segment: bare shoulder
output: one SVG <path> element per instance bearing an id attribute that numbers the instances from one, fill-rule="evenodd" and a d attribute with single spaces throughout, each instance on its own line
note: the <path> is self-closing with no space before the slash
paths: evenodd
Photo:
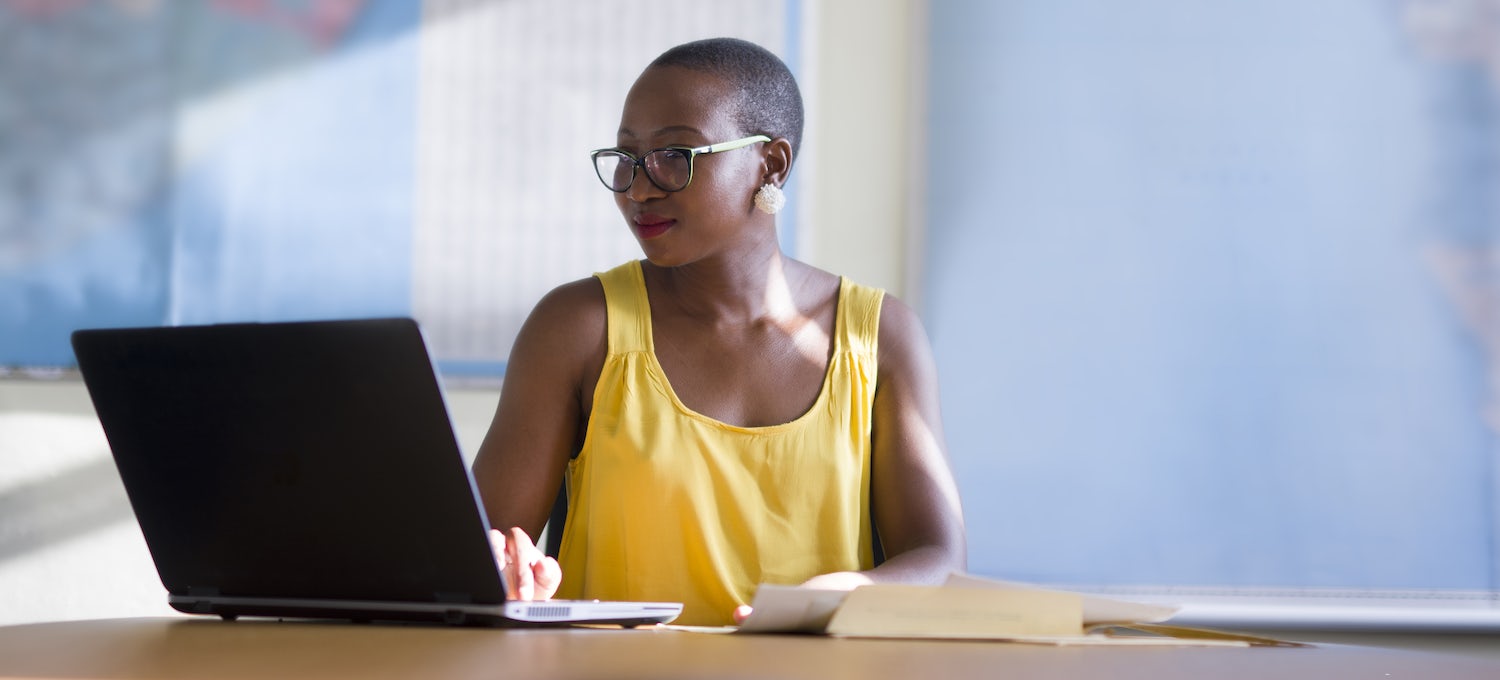
<path id="1" fill-rule="evenodd" d="M 597 278 L 590 277 L 561 285 L 548 292 L 534 307 L 522 327 L 512 351 L 511 365 L 525 365 L 528 361 L 545 360 L 581 361 L 601 357 L 606 344 L 607 322 L 606 304 L 602 285 Z"/>
<path id="2" fill-rule="evenodd" d="M 886 293 L 881 306 L 878 337 L 880 373 L 888 375 L 887 368 L 903 371 L 926 368 L 932 361 L 930 342 L 920 318 L 912 308 L 896 296 Z"/>
<path id="3" fill-rule="evenodd" d="M 788 258 L 786 266 L 788 277 L 800 279 L 805 283 L 801 287 L 806 297 L 798 301 L 805 310 L 825 310 L 831 315 L 838 303 L 842 277 L 798 260 Z"/>
<path id="4" fill-rule="evenodd" d="M 588 277 L 560 285 L 550 291 L 535 305 L 528 320 L 547 325 L 558 323 L 570 324 L 595 322 L 602 328 L 606 317 L 605 297 L 602 284 L 596 277 Z"/>

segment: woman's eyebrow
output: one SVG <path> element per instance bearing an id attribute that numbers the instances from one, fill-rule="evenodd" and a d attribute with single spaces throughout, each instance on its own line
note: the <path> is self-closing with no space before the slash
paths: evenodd
<path id="1" fill-rule="evenodd" d="M 698 128 L 686 125 L 673 125 L 657 129 L 654 134 L 659 135 L 676 132 L 688 132 L 702 135 L 702 132 Z"/>
<path id="2" fill-rule="evenodd" d="M 688 125 L 671 125 L 656 129 L 652 132 L 652 136 L 658 136 L 670 133 L 685 132 L 702 135 L 702 131 L 695 127 Z M 622 127 L 617 131 L 617 135 L 621 138 L 636 139 L 637 137 L 630 129 Z"/>

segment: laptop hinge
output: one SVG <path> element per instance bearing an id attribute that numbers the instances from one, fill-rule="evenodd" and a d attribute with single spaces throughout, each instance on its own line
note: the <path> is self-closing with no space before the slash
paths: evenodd
<path id="1" fill-rule="evenodd" d="M 214 587 L 188 586 L 186 595 L 178 599 L 179 605 L 173 605 L 182 607 L 185 611 L 203 614 L 213 614 L 213 606 L 210 600 L 219 597 L 220 593 L 219 589 Z"/>

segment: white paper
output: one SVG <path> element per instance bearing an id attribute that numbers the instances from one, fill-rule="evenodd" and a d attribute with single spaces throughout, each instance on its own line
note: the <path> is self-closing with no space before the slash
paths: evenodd
<path id="1" fill-rule="evenodd" d="M 775 585 L 761 584 L 752 603 L 753 613 L 741 624 L 739 631 L 747 633 L 794 632 L 803 633 L 822 633 L 833 615 L 848 594 L 848 591 L 815 589 Z"/>

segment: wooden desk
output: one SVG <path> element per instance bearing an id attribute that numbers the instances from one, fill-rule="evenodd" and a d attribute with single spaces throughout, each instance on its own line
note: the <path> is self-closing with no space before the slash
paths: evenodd
<path id="1" fill-rule="evenodd" d="M 1193 679 L 1392 678 L 1500 678 L 1500 663 L 1471 658 L 1348 646 L 1305 648 L 1064 648 L 976 642 L 876 641 L 787 636 L 730 636 L 658 630 L 466 629 L 397 626 L 160 618 L 59 622 L 0 627 L 0 677 L 83 678 L 595 678 L 706 679 L 785 678 L 832 679 L 1090 678 Z"/>

